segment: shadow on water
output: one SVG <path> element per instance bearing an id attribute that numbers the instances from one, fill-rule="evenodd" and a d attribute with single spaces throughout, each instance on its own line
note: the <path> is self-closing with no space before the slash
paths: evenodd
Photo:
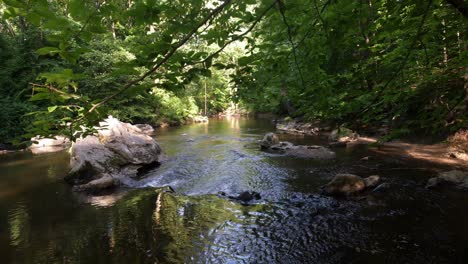
<path id="1" fill-rule="evenodd" d="M 67 169 L 68 156 L 65 152 L 36 156 L 22 153 L 0 157 L 0 255 L 3 263 L 393 263 L 466 263 L 468 259 L 468 217 L 465 213 L 468 203 L 468 193 L 450 188 L 430 192 L 424 188 L 425 181 L 436 173 L 434 168 L 375 156 L 368 160 L 360 159 L 370 154 L 364 147 L 337 150 L 337 159 L 333 161 L 314 161 L 259 152 L 254 143 L 265 133 L 274 130 L 269 121 L 246 119 L 228 119 L 159 131 L 156 137 L 168 154 L 168 159 L 158 167 L 149 169 L 149 173 L 141 180 L 127 183 L 135 187 L 130 190 L 123 189 L 114 194 L 93 197 L 76 195 L 61 180 Z M 318 188 L 340 172 L 354 173 L 365 176 L 379 173 L 390 187 L 379 192 L 369 192 L 357 197 L 337 199 L 320 195 Z M 263 198 L 247 206 L 214 195 L 220 190 L 233 195 L 245 190 L 258 191 Z M 281 135 L 282 139 L 299 144 L 325 144 L 321 138 Z M 177 194 L 165 192 L 155 187 L 169 185 L 176 190 Z"/>

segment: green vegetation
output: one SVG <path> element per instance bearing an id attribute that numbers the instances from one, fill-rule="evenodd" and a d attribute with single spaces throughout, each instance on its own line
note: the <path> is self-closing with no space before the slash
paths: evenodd
<path id="1" fill-rule="evenodd" d="M 128 122 L 157 124 L 163 122 L 177 124 L 199 114 L 208 114 L 220 113 L 235 104 L 252 111 L 269 112 L 353 126 L 390 126 L 397 136 L 414 131 L 428 133 L 450 133 L 467 126 L 468 94 L 467 5 L 461 0 L 355 1 L 321 0 L 233 0 L 219 1 L 197 0 L 190 1 L 122 0 L 108 1 L 74 0 L 1 0 L 0 8 L 0 142 L 11 142 L 36 135 L 64 134 L 73 137 L 92 132 L 92 126 L 109 113 Z"/>

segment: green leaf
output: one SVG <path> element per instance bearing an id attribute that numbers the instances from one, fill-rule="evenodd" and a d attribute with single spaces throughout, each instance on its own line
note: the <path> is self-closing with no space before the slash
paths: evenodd
<path id="1" fill-rule="evenodd" d="M 59 50 L 61 49 L 59 49 L 55 47 L 45 47 L 41 48 L 35 51 L 39 55 L 46 55 L 51 54 L 49 55 L 56 54 L 61 51 Z"/>
<path id="2" fill-rule="evenodd" d="M 50 113 L 54 112 L 57 108 L 59 106 L 54 105 L 56 106 L 49 106 L 48 109 L 49 114 Z"/>
<path id="3" fill-rule="evenodd" d="M 69 3 L 69 9 L 70 15 L 74 18 L 78 20 L 81 20 L 85 18 L 86 16 L 86 8 L 85 1 L 81 0 L 71 0 Z"/>
<path id="4" fill-rule="evenodd" d="M 33 101 L 46 100 L 50 98 L 50 94 L 48 93 L 38 93 L 34 95 L 29 99 L 29 101 Z"/>
<path id="5" fill-rule="evenodd" d="M 19 8 L 25 8 L 26 6 L 22 3 L 20 1 L 12 0 L 2 0 L 3 2 L 9 6 Z"/>

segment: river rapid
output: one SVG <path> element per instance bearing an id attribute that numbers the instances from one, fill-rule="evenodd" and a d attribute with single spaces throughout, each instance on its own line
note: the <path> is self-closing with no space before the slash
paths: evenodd
<path id="1" fill-rule="evenodd" d="M 65 152 L 36 155 L 21 152 L 0 156 L 0 263 L 468 263 L 468 192 L 447 187 L 435 190 L 424 189 L 427 179 L 437 173 L 437 167 L 412 161 L 404 161 L 376 153 L 364 145 L 337 149 L 337 159 L 330 161 L 317 161 L 261 152 L 256 143 L 267 132 L 274 131 L 274 125 L 268 120 L 241 118 L 211 119 L 209 124 L 197 124 L 157 130 L 155 137 L 168 156 L 161 166 L 149 172 L 141 180 L 125 182 L 132 188 L 123 188 L 112 194 L 91 197 L 75 193 L 62 180 L 68 169 L 69 155 Z M 320 186 L 329 182 L 336 173 L 353 173 L 364 177 L 378 173 L 387 184 L 385 189 L 348 198 L 334 198 L 320 194 Z M 218 195 L 220 191 L 232 196 L 244 191 L 256 191 L 263 197 L 246 206 Z M 318 137 L 281 134 L 280 139 L 299 144 L 326 145 L 326 141 Z M 159 190 L 163 186 L 171 186 L 177 193 L 169 193 Z"/>

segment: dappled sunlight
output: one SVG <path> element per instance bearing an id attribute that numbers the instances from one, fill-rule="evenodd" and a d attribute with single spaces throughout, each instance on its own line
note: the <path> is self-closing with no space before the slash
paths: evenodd
<path id="1" fill-rule="evenodd" d="M 8 263 L 292 263 L 336 264 L 341 263 L 468 263 L 467 193 L 468 161 L 468 50 L 467 27 L 468 7 L 463 0 L 348 1 L 326 0 L 192 0 L 188 1 L 152 0 L 103 1 L 87 0 L 52 1 L 0 0 L 0 263 Z M 416 144 L 408 142 L 432 142 L 438 144 Z"/>

